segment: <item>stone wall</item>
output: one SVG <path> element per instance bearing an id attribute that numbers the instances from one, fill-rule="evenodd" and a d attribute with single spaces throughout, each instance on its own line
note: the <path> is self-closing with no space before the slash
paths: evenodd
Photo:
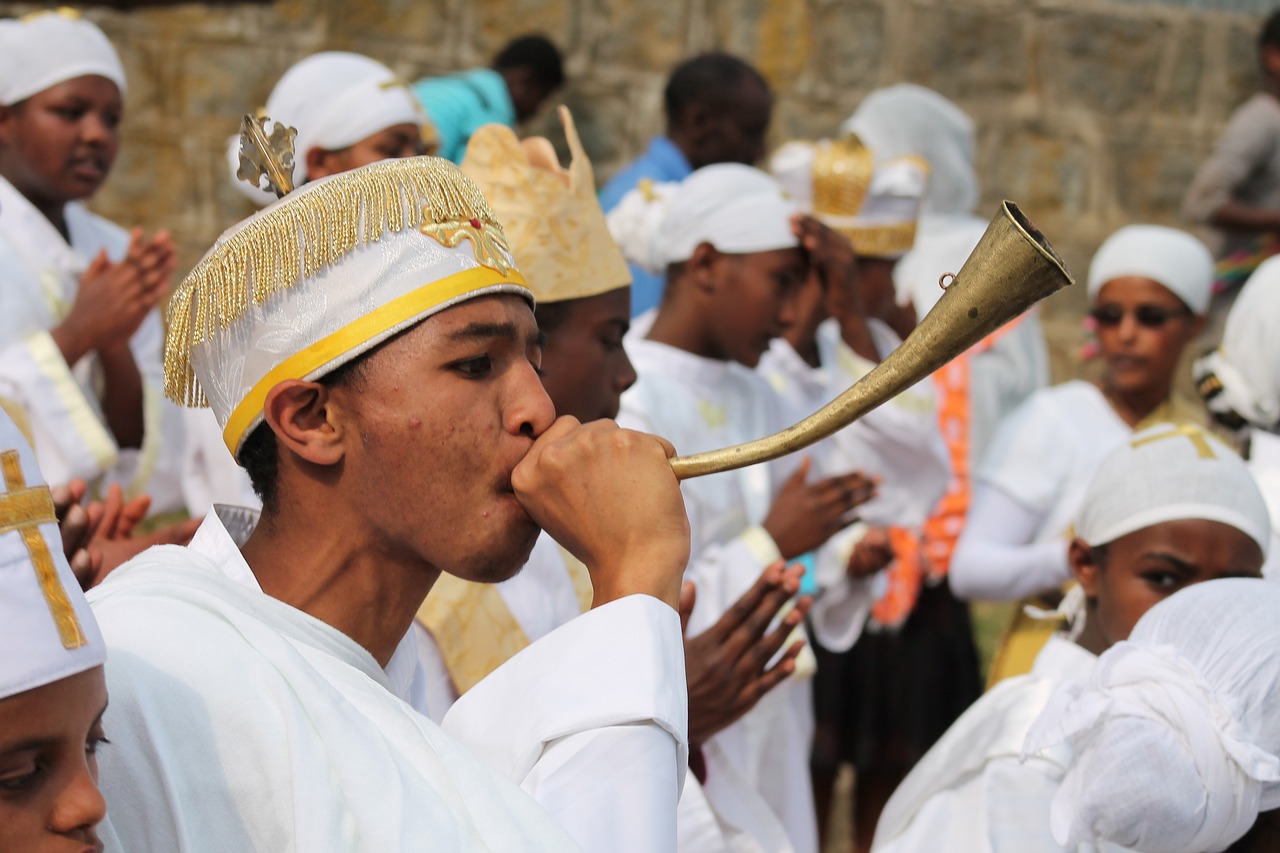
<path id="1" fill-rule="evenodd" d="M 172 229 L 180 242 L 183 264 L 190 265 L 219 232 L 250 209 L 230 187 L 222 149 L 241 113 L 262 103 L 279 74 L 300 57 L 320 49 L 352 49 L 382 59 L 407 79 L 484 63 L 510 36 L 542 30 L 566 50 L 571 81 L 562 98 L 572 106 L 601 178 L 641 150 L 648 137 L 661 129 L 661 89 L 667 72 L 680 58 L 703 49 L 722 48 L 754 60 L 779 94 L 771 142 L 830 134 L 870 89 L 906 79 L 935 88 L 960 103 L 977 121 L 985 211 L 1005 197 L 1018 201 L 1060 248 L 1072 269 L 1083 275 L 1089 254 L 1111 229 L 1134 220 L 1175 222 L 1181 192 L 1233 108 L 1257 86 L 1254 41 L 1264 0 L 674 0 L 281 0 L 255 4 L 169 4 L 128 11 L 85 7 L 120 47 L 131 80 L 122 152 L 113 177 L 93 206 L 118 221 Z M 1084 300 L 1081 287 L 1048 305 L 1046 319 L 1065 324 L 1054 342 L 1067 347 Z M 31 10 L 33 4 L 0 2 L 0 14 Z M 554 135 L 557 130 L 545 115 L 532 126 Z M 1205 10 L 1215 5 L 1252 11 Z"/>

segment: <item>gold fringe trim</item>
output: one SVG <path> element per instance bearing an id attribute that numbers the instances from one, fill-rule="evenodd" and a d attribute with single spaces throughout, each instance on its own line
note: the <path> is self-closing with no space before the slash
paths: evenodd
<path id="1" fill-rule="evenodd" d="M 453 229 L 480 232 L 474 241 L 479 262 L 491 266 L 505 265 L 509 254 L 503 230 L 477 187 L 450 162 L 430 156 L 380 162 L 295 191 L 277 205 L 245 221 L 239 229 L 224 237 L 178 286 L 170 302 L 165 357 L 165 394 L 174 402 L 191 407 L 209 405 L 190 362 L 193 348 L 214 338 L 247 313 L 251 302 L 257 305 L 332 266 L 359 247 L 380 241 L 386 235 L 416 228 L 439 240 L 438 233 Z"/>

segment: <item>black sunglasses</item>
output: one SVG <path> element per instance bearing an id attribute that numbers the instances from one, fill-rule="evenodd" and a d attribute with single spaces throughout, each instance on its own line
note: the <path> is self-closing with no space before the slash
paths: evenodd
<path id="1" fill-rule="evenodd" d="M 1171 309 L 1153 305 L 1141 305 L 1132 310 L 1136 323 L 1145 328 L 1160 328 L 1172 319 L 1190 316 L 1191 312 L 1186 309 Z M 1099 327 L 1106 328 L 1118 327 L 1128 312 L 1117 306 L 1106 305 L 1094 308 L 1089 315 Z"/>

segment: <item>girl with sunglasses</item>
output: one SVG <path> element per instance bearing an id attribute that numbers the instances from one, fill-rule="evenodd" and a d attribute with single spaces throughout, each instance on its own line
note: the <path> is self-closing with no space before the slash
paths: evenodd
<path id="1" fill-rule="evenodd" d="M 1135 431 L 1157 421 L 1200 422 L 1201 412 L 1174 402 L 1172 391 L 1182 350 L 1201 332 L 1210 297 L 1213 270 L 1210 252 L 1200 241 L 1183 232 L 1162 226 L 1134 225 L 1122 228 L 1105 241 L 1093 258 L 1088 275 L 1089 310 L 1096 323 L 1104 369 L 1095 381 L 1074 380 L 1036 392 L 1001 425 L 975 473 L 974 499 L 952 561 L 950 580 L 954 593 L 963 598 L 1013 601 L 1056 591 L 1071 578 L 1068 558 L 1071 524 L 1089 480 L 1104 457 Z M 1038 651 L 1039 641 L 1026 642 L 1017 628 L 996 662 L 993 678 L 1025 671 Z M 1052 625 L 1030 633 L 1047 638 Z"/>

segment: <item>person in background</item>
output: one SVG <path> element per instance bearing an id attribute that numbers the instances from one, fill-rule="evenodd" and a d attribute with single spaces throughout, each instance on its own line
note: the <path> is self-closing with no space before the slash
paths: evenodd
<path id="1" fill-rule="evenodd" d="M 1258 58 L 1263 80 L 1262 88 L 1234 111 L 1209 158 L 1200 166 L 1185 193 L 1181 212 L 1187 221 L 1207 227 L 1211 234 L 1211 246 L 1215 259 L 1215 292 L 1222 293 L 1238 288 L 1264 260 L 1280 251 L 1280 10 L 1268 16 L 1258 36 Z"/>
<path id="2" fill-rule="evenodd" d="M 1050 826 L 1056 842 L 1074 850 L 1128 848 L 1165 853 L 1269 853 L 1280 848 L 1280 624 L 1280 585 L 1255 579 L 1223 579 L 1186 588 L 1145 612 L 1128 637 L 1102 654 L 1090 676 L 1061 685 L 1032 726 L 1023 748 L 1024 755 L 1055 754 L 1067 758 L 1066 772 L 1050 806 Z"/>
<path id="3" fill-rule="evenodd" d="M 471 134 L 483 125 L 494 123 L 512 127 L 531 118 L 554 92 L 563 86 L 565 78 L 561 53 L 550 40 L 540 35 L 525 35 L 512 40 L 495 57 L 490 68 L 479 68 L 447 76 L 423 78 L 412 85 L 412 91 L 426 111 L 439 137 L 439 155 L 456 163 L 462 162 Z"/>
<path id="4" fill-rule="evenodd" d="M 1134 435 L 1107 455 L 1091 480 L 1076 518 L 1069 560 L 1079 584 L 1070 604 L 1070 633 L 1055 633 L 1038 653 L 1032 672 L 1003 680 L 964 713 L 912 771 L 890 799 L 877 826 L 873 849 L 879 853 L 933 853 L 945 838 L 945 848 L 972 853 L 1063 851 L 1051 830 L 1050 806 L 1062 783 L 1069 756 L 1052 750 L 1020 762 L 1026 735 L 1056 687 L 1074 679 L 1087 678 L 1101 653 L 1127 638 L 1145 612 L 1185 586 L 1235 577 L 1259 577 L 1270 541 L 1270 525 L 1264 501 L 1241 459 L 1227 446 L 1199 428 L 1162 423 Z M 1117 782 L 1115 774 L 1093 782 Z"/>
<path id="5" fill-rule="evenodd" d="M 684 180 L 693 170 L 716 163 L 757 164 L 765 155 L 765 141 L 773 106 L 773 97 L 763 76 L 753 67 L 737 57 L 722 53 L 705 53 L 683 61 L 673 71 L 664 90 L 665 131 L 653 138 L 641 156 L 618 172 L 601 190 L 600 203 L 609 214 L 629 192 L 646 183 L 674 183 Z M 662 295 L 663 277 L 632 262 L 632 316 L 637 316 L 658 306 Z"/>

